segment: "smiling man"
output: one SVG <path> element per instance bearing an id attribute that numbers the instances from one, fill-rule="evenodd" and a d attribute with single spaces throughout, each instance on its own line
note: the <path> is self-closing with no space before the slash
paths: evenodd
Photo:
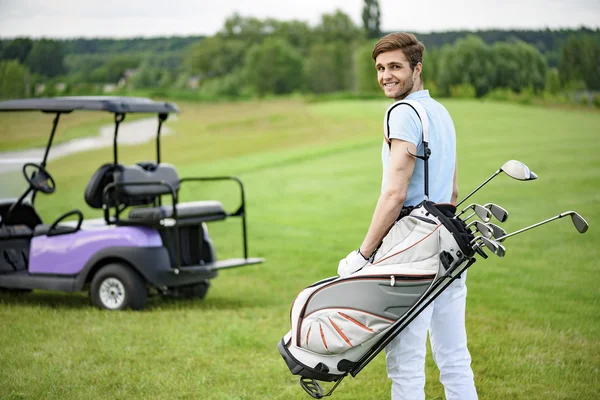
<path id="1" fill-rule="evenodd" d="M 460 279 L 455 280 L 448 288 L 386 347 L 386 360 L 388 375 L 392 381 L 392 400 L 415 400 L 424 399 L 426 342 L 429 329 L 434 359 L 440 371 L 440 379 L 444 387 L 447 400 L 468 400 L 477 399 L 471 367 L 471 358 L 467 348 L 465 321 L 466 292 L 466 271 Z M 410 33 L 392 33 L 379 40 L 372 52 L 379 83 L 386 97 L 396 100 L 413 100 L 419 102 L 426 112 L 429 125 L 429 199 L 436 203 L 455 203 L 458 196 L 455 131 L 453 122 L 445 107 L 430 97 L 429 92 L 424 89 L 421 75 L 424 46 Z M 424 163 L 410 154 L 423 154 L 422 124 L 415 110 L 407 105 L 399 104 L 390 107 L 386 113 L 384 123 L 388 128 L 389 137 L 384 140 L 382 152 L 383 173 L 382 188 L 366 237 L 359 248 L 340 261 L 338 268 L 339 276 L 346 277 L 367 265 L 369 259 L 393 224 L 406 210 L 424 200 Z"/>

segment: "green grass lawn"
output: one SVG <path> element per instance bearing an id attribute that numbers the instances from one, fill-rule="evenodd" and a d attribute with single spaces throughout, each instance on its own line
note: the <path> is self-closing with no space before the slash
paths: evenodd
<path id="1" fill-rule="evenodd" d="M 250 256 L 266 257 L 266 264 L 221 272 L 204 301 L 180 301 L 152 298 L 144 312 L 102 312 L 91 307 L 86 295 L 39 292 L 23 295 L 0 294 L 0 399 L 83 399 L 118 398 L 167 399 L 309 399 L 287 369 L 275 345 L 289 329 L 289 307 L 299 291 L 315 281 L 336 274 L 337 261 L 359 245 L 368 227 L 380 186 L 381 126 L 387 101 L 346 101 L 309 104 L 288 99 L 264 102 L 232 104 L 180 104 L 183 114 L 169 125 L 177 133 L 164 138 L 163 159 L 178 165 L 180 176 L 233 174 L 243 179 L 247 190 Z M 505 227 L 508 232 L 571 209 L 580 212 L 592 226 L 586 235 L 580 235 L 565 219 L 505 241 L 507 256 L 478 261 L 468 273 L 467 330 L 480 399 L 596 399 L 600 391 L 599 242 L 600 207 L 600 113 L 560 110 L 501 103 L 445 100 L 457 128 L 461 191 L 464 195 L 510 159 L 520 159 L 539 175 L 538 181 L 517 182 L 501 174 L 473 198 L 476 202 L 497 202 L 511 213 Z M 94 170 L 113 153 L 107 148 L 54 161 L 47 167 L 58 183 L 55 195 L 38 195 L 37 205 L 46 223 L 72 208 L 81 208 L 87 217 L 101 217 L 101 213 L 84 205 L 83 190 Z M 386 376 L 384 359 L 381 354 L 354 379 L 346 379 L 333 395 L 338 399 L 389 399 L 390 384 Z M 241 254 L 239 220 L 208 225 L 220 258 Z M 222 183 L 183 189 L 183 200 L 219 198 L 232 210 L 239 200 L 233 188 Z M 429 354 L 426 367 L 428 399 L 444 399 L 436 368 Z M 152 143 L 120 150 L 124 163 L 154 158 Z M 7 117 L 0 115 L 0 127 Z"/>

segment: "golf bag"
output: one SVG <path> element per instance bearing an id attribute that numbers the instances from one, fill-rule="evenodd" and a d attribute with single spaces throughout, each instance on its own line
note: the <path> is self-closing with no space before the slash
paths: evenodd
<path id="1" fill-rule="evenodd" d="M 411 106 L 418 114 L 423 126 L 424 156 L 414 156 L 425 160 L 425 200 L 396 221 L 364 268 L 344 278 L 334 277 L 319 281 L 303 290 L 294 300 L 290 314 L 291 329 L 278 344 L 278 348 L 290 371 L 301 378 L 301 385 L 314 399 L 325 396 L 317 381 L 337 382 L 327 395 L 331 394 L 344 377 L 349 374 L 355 376 L 456 278 L 475 261 L 472 245 L 473 235 L 462 220 L 454 217 L 457 208 L 449 204 L 439 205 L 428 201 L 427 159 L 429 158 L 427 117 L 423 108 L 418 102 L 405 100 L 393 104 L 388 111 L 401 104 Z M 390 129 L 386 126 L 386 141 Z"/>

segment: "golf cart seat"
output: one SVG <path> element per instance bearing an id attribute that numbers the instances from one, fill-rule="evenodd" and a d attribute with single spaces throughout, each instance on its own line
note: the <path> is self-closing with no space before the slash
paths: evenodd
<path id="1" fill-rule="evenodd" d="M 184 222 L 193 223 L 225 219 L 227 215 L 220 201 L 197 201 L 177 204 L 176 208 L 178 220 L 184 220 Z M 172 204 L 155 207 L 142 207 L 132 209 L 129 215 L 129 222 L 136 222 L 143 225 L 147 224 L 150 225 L 159 224 L 162 219 L 174 217 Z"/>
<path id="2" fill-rule="evenodd" d="M 33 235 L 33 230 L 24 224 L 20 224 L 16 225 L 6 225 L 0 226 L 0 240 L 16 239 L 21 238 L 31 238 Z"/>
<path id="3" fill-rule="evenodd" d="M 134 208 L 130 211 L 128 219 L 120 221 L 125 224 L 146 225 L 161 225 L 161 221 L 167 218 L 175 218 L 181 223 L 195 224 L 200 222 L 221 220 L 226 218 L 227 214 L 219 201 L 201 201 L 182 203 L 177 203 L 175 216 L 172 205 L 162 205 L 156 201 L 164 194 L 173 200 L 177 196 L 181 182 L 175 167 L 167 163 L 141 163 L 136 165 L 126 166 L 119 164 L 106 164 L 100 167 L 92 177 L 86 189 L 85 195 L 86 203 L 95 208 L 101 208 L 105 205 L 115 207 L 144 206 Z M 104 189 L 110 185 L 109 190 Z"/>

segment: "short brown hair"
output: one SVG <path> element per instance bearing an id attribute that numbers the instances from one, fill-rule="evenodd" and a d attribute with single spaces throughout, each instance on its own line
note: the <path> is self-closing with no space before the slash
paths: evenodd
<path id="1" fill-rule="evenodd" d="M 400 49 L 405 55 L 409 61 L 412 69 L 419 63 L 422 63 L 423 54 L 425 49 L 424 44 L 418 41 L 415 35 L 409 33 L 395 32 L 387 35 L 381 38 L 376 44 L 372 53 L 372 57 L 374 60 L 382 53 Z"/>

